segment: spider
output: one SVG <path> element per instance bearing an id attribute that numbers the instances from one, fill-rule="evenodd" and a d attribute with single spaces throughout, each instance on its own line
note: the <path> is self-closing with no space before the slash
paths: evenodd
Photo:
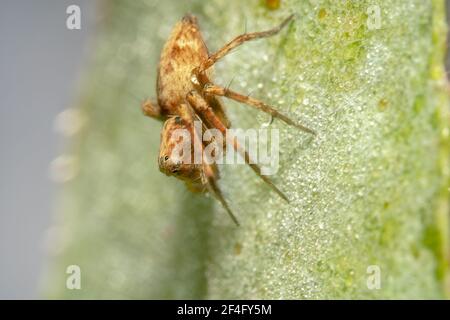
<path id="1" fill-rule="evenodd" d="M 289 118 L 263 102 L 217 85 L 212 82 L 211 71 L 213 65 L 235 48 L 248 41 L 272 36 L 278 34 L 293 18 L 292 14 L 278 26 L 264 32 L 245 33 L 236 37 L 216 52 L 209 54 L 195 16 L 187 14 L 174 27 L 162 50 L 158 69 L 157 86 L 157 104 L 148 99 L 141 106 L 144 114 L 165 122 L 161 134 L 161 140 L 158 163 L 160 171 L 170 176 L 183 180 L 191 191 L 198 192 L 208 191 L 218 199 L 236 225 L 240 225 L 225 200 L 217 183 L 219 176 L 217 164 L 202 160 L 200 164 L 195 164 L 172 159 L 171 153 L 178 142 L 171 134 L 177 129 L 187 129 L 194 142 L 205 148 L 207 144 L 202 142 L 201 135 L 204 129 L 217 129 L 225 136 L 230 123 L 225 113 L 220 97 L 225 97 L 255 108 L 311 134 L 316 134 L 313 130 L 296 123 Z M 248 153 L 240 147 L 238 141 L 234 139 L 232 145 L 235 151 L 240 153 L 251 169 L 269 185 L 280 197 L 289 202 L 288 198 L 279 190 L 267 176 L 262 175 L 260 167 L 252 162 Z M 202 125 L 200 130 L 194 126 L 194 121 L 201 121 Z"/>

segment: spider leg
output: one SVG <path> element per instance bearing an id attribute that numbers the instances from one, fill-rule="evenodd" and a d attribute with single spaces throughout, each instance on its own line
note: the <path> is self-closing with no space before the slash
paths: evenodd
<path id="1" fill-rule="evenodd" d="M 216 197 L 225 209 L 234 223 L 238 226 L 240 225 L 237 219 L 231 210 L 223 196 L 221 191 L 219 187 L 216 182 L 217 181 L 213 166 L 208 164 L 204 163 L 202 173 L 202 180 L 203 184 L 207 187 L 208 191 Z"/>
<path id="2" fill-rule="evenodd" d="M 227 55 L 230 51 L 239 46 L 245 42 L 257 39 L 269 37 L 275 35 L 283 29 L 294 17 L 294 15 L 290 15 L 278 26 L 272 29 L 266 31 L 249 33 L 245 33 L 236 37 L 216 52 L 208 57 L 200 66 L 198 69 L 198 73 L 203 73 L 209 68 L 222 58 Z"/>
<path id="3" fill-rule="evenodd" d="M 243 95 L 226 88 L 221 87 L 213 84 L 206 84 L 203 89 L 205 95 L 210 95 L 223 96 L 232 100 L 249 105 L 249 106 L 267 113 L 274 117 L 278 118 L 288 124 L 294 126 L 303 131 L 307 132 L 311 134 L 316 135 L 315 131 L 295 122 L 288 117 L 278 111 L 277 110 L 261 101 L 248 96 Z"/>
<path id="4" fill-rule="evenodd" d="M 163 119 L 159 105 L 152 102 L 150 101 L 152 100 L 146 99 L 141 105 L 142 112 L 147 116 L 150 117 L 160 120 L 164 120 Z"/>
<path id="5" fill-rule="evenodd" d="M 213 127 L 219 130 L 225 138 L 227 129 L 225 126 L 215 114 L 211 108 L 203 98 L 195 91 L 191 91 L 187 96 L 187 99 L 190 104 L 197 112 L 199 114 Z M 252 162 L 249 155 L 247 151 L 241 147 L 237 140 L 237 137 L 234 137 L 233 142 L 233 146 L 234 150 L 240 153 L 243 157 L 245 161 L 258 176 L 265 182 L 282 198 L 289 203 L 289 200 L 284 193 L 277 188 L 271 180 L 266 175 L 262 175 L 260 167 Z M 224 143 L 226 143 L 226 139 L 224 139 Z"/>
<path id="6" fill-rule="evenodd" d="M 218 171 L 215 164 L 207 164 L 210 163 L 204 160 L 206 159 L 202 159 L 201 175 L 200 176 L 202 183 L 212 195 L 214 195 L 226 210 L 230 217 L 237 226 L 239 226 L 239 222 L 231 210 L 226 201 L 217 183 L 218 175 L 217 176 Z M 198 128 L 194 125 L 194 121 L 200 121 L 200 120 L 190 106 L 184 104 L 180 106 L 181 113 L 181 117 L 187 120 L 192 123 L 194 143 L 201 147 L 202 156 L 203 158 L 203 153 L 202 132 L 199 132 Z M 202 126 L 204 125 L 202 121 Z"/>

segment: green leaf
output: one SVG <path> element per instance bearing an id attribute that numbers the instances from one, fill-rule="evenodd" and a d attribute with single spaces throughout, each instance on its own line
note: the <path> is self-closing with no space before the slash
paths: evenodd
<path id="1" fill-rule="evenodd" d="M 321 1 L 283 0 L 278 10 L 270 10 L 263 1 L 212 0 L 208 1 L 113 1 L 105 3 L 106 20 L 85 79 L 80 101 L 80 109 L 89 121 L 73 140 L 69 152 L 78 161 L 78 176 L 64 186 L 54 228 L 57 237 L 52 247 L 53 263 L 46 276 L 45 295 L 59 298 L 346 298 L 444 298 L 448 281 L 449 110 L 444 65 L 446 28 L 443 1 L 412 0 L 408 1 Z M 315 138 L 275 119 L 269 129 L 280 129 L 280 169 L 272 178 L 292 201 L 287 205 L 245 165 L 223 166 L 220 184 L 242 227 L 236 227 L 218 204 L 207 196 L 190 194 L 181 182 L 158 173 L 157 160 L 161 124 L 142 115 L 139 108 L 140 100 L 157 95 L 154 90 L 159 52 L 173 25 L 188 11 L 197 15 L 211 53 L 243 31 L 261 31 L 277 25 L 292 12 L 297 19 L 277 36 L 245 44 L 216 65 L 215 82 L 225 86 L 232 80 L 232 89 L 265 101 L 319 133 Z M 234 128 L 259 128 L 269 120 L 268 116 L 243 105 L 224 100 Z M 82 274 L 82 290 L 68 290 L 65 286 L 67 265 L 80 265 Z M 371 265 L 380 271 L 380 289 L 374 289 L 367 283 L 374 280 Z M 374 18 L 372 5 L 380 9 L 379 30 L 367 20 Z"/>

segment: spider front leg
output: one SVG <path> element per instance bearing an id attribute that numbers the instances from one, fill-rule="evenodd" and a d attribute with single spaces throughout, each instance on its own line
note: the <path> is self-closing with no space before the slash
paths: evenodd
<path id="1" fill-rule="evenodd" d="M 217 165 L 211 165 L 204 162 L 203 164 L 201 178 L 202 176 L 202 182 L 206 187 L 208 191 L 216 197 L 225 209 L 234 223 L 238 226 L 240 225 L 236 217 L 232 212 L 223 196 L 221 191 L 217 183 L 217 177 L 215 172 L 217 172 L 217 168 L 214 167 Z"/>
<path id="2" fill-rule="evenodd" d="M 200 147 L 201 156 L 200 175 L 202 183 L 213 196 L 215 196 L 225 209 L 235 224 L 239 227 L 239 222 L 233 213 L 228 205 L 217 183 L 218 177 L 218 172 L 216 164 L 208 164 L 212 161 L 206 161 L 205 156 L 203 151 L 204 147 L 202 140 L 202 131 L 201 127 L 199 128 L 195 125 L 195 121 L 200 121 L 190 106 L 183 104 L 180 107 L 181 118 L 185 120 L 189 125 L 192 129 L 192 143 L 195 150 L 195 146 Z"/>
<path id="3" fill-rule="evenodd" d="M 194 91 L 191 91 L 187 96 L 187 100 L 197 113 L 210 125 L 209 127 L 215 128 L 219 130 L 225 138 L 227 133 L 227 128 L 215 114 L 212 109 L 201 95 Z M 241 147 L 237 140 L 237 137 L 234 137 L 233 142 L 233 146 L 234 150 L 242 155 L 245 161 L 258 176 L 265 182 L 282 198 L 289 203 L 289 200 L 283 192 L 279 190 L 269 178 L 261 173 L 261 168 L 252 162 L 248 153 L 245 149 Z M 223 139 L 225 145 L 227 139 Z M 225 149 L 227 147 L 224 145 Z"/>
<path id="4" fill-rule="evenodd" d="M 258 110 L 268 113 L 274 117 L 278 118 L 288 124 L 296 127 L 303 131 L 307 132 L 311 134 L 316 135 L 315 131 L 295 122 L 272 107 L 259 100 L 240 94 L 229 89 L 212 84 L 206 84 L 203 89 L 203 93 L 206 95 L 224 96 L 225 97 L 238 102 L 246 104 Z"/>

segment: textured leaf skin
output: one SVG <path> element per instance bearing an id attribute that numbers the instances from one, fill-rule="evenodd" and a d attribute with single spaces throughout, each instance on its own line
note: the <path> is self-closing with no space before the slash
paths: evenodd
<path id="1" fill-rule="evenodd" d="M 445 298 L 448 260 L 449 111 L 444 68 L 445 35 L 444 2 L 416 0 L 400 1 L 323 1 L 285 0 L 276 11 L 267 8 L 263 1 L 211 0 L 207 1 L 108 1 L 104 6 L 105 22 L 85 79 L 79 105 L 89 121 L 82 132 L 72 140 L 68 152 L 77 156 L 80 170 L 77 177 L 65 185 L 57 208 L 52 263 L 44 282 L 44 295 L 55 298 L 281 298 L 290 299 L 343 298 Z M 219 205 L 204 196 L 190 194 L 182 184 L 161 174 L 156 163 L 161 123 L 142 117 L 138 106 L 141 99 L 155 95 L 156 68 L 160 50 L 172 26 L 186 11 L 198 15 L 209 49 L 214 51 L 239 32 L 269 29 L 291 13 L 296 13 L 298 19 L 277 37 L 248 44 L 224 59 L 216 68 L 216 82 L 225 85 L 233 78 L 232 88 L 268 102 L 318 132 L 316 139 L 276 120 L 269 127 L 280 129 L 280 169 L 273 179 L 292 201 L 285 204 L 245 166 L 224 166 L 220 183 L 242 225 L 236 228 Z M 234 127 L 255 128 L 268 121 L 269 117 L 227 100 L 226 106 Z M 65 290 L 66 266 L 77 263 L 82 269 L 82 290 Z M 367 287 L 367 267 L 377 265 L 381 272 L 381 288 L 373 291 Z M 378 4 L 381 14 L 381 30 L 367 28 L 368 7 Z"/>

